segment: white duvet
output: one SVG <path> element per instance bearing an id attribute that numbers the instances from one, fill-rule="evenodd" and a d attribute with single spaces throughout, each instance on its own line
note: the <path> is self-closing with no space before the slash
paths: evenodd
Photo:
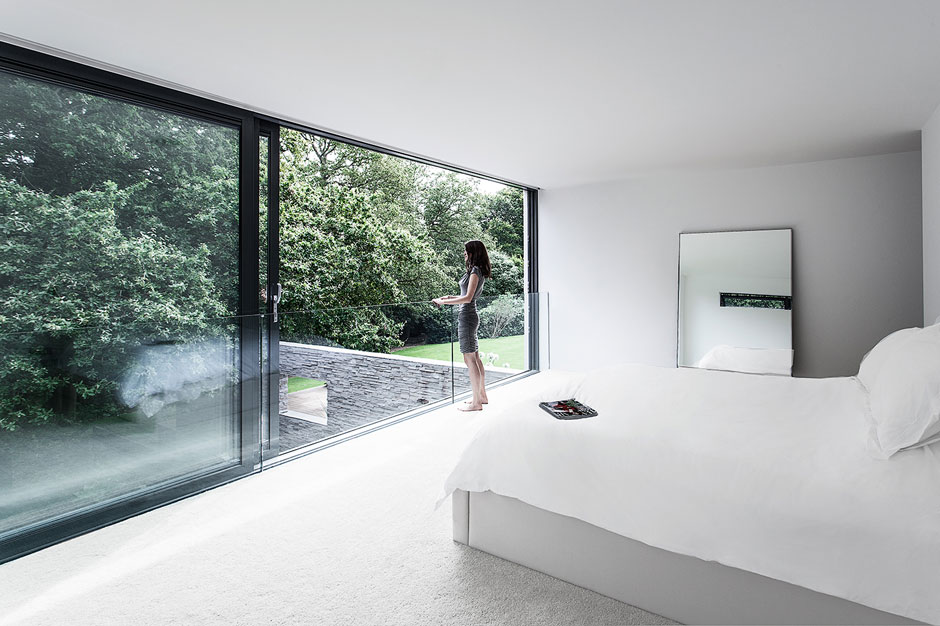
<path id="1" fill-rule="evenodd" d="M 447 480 L 444 490 L 490 491 L 581 520 L 659 548 L 744 569 L 914 619 L 940 624 L 940 444 L 900 453 L 888 460 L 875 459 L 867 450 L 866 395 L 854 378 L 804 379 L 634 365 L 582 374 L 545 371 L 513 385 L 513 401 L 498 410 L 488 407 L 482 424 Z M 575 397 L 599 411 L 598 417 L 571 421 L 558 421 L 537 407 L 539 401 Z"/>

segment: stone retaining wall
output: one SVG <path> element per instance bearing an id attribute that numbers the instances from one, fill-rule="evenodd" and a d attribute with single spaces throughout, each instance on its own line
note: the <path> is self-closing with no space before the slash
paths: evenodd
<path id="1" fill-rule="evenodd" d="M 466 366 L 462 363 L 451 365 L 441 361 L 286 342 L 280 342 L 280 365 L 279 406 L 282 413 L 287 410 L 287 377 L 296 376 L 326 381 L 328 397 L 328 419 L 370 418 L 377 419 L 401 413 L 450 396 L 452 379 L 456 392 L 469 391 L 470 385 Z M 487 368 L 486 379 L 488 383 L 517 374 L 518 370 Z"/>

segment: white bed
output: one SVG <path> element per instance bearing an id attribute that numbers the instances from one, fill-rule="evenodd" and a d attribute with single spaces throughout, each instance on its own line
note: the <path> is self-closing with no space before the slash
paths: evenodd
<path id="1" fill-rule="evenodd" d="M 493 552 L 681 621 L 712 622 L 904 623 L 940 621 L 940 445 L 927 446 L 880 460 L 868 452 L 865 391 L 855 378 L 804 379 L 634 365 L 581 374 L 549 371 L 516 384 L 513 405 L 487 409 L 477 432 L 446 482 L 445 493 L 455 493 L 455 519 L 462 519 L 470 501 L 469 530 L 455 523 L 455 538 L 487 550 L 487 544 L 504 544 Z M 556 420 L 538 408 L 537 402 L 575 396 L 598 410 L 599 417 L 572 421 Z M 645 605 L 641 581 L 658 573 L 674 599 Z M 749 579 L 739 584 L 754 597 L 715 598 L 711 585 L 723 577 Z M 645 549 L 682 562 L 673 570 L 643 555 Z M 621 570 L 600 576 L 591 573 L 592 563 Z M 527 524 L 543 543 L 525 546 Z M 633 546 L 606 565 L 598 562 L 626 545 Z M 754 603 L 772 605 L 774 597 L 783 603 L 762 615 Z M 635 559 L 651 572 L 633 571 L 626 559 Z M 500 534 L 519 534 L 513 541 L 502 541 Z M 552 559 L 553 545 L 566 555 Z M 592 550 L 600 556 L 580 560 Z M 735 613 L 736 602 L 748 610 Z"/>

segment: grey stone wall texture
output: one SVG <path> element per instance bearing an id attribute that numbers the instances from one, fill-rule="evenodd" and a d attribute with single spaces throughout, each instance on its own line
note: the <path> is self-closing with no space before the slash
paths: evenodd
<path id="1" fill-rule="evenodd" d="M 433 360 L 286 342 L 280 342 L 280 366 L 279 405 L 281 413 L 287 410 L 287 377 L 297 376 L 325 381 L 327 386 L 328 419 L 372 418 L 378 419 L 414 409 L 426 404 L 450 397 L 452 380 L 457 393 L 470 390 L 468 371 L 464 363 L 454 363 L 453 372 L 450 364 Z M 518 370 L 498 369 L 486 369 L 487 384 L 516 374 Z"/>

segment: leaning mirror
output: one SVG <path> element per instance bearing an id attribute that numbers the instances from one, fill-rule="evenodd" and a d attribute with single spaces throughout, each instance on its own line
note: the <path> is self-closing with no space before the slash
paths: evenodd
<path id="1" fill-rule="evenodd" d="M 767 374 L 790 375 L 793 361 L 792 332 L 791 229 L 702 233 L 684 233 L 680 235 L 678 318 L 678 366 Z"/>

